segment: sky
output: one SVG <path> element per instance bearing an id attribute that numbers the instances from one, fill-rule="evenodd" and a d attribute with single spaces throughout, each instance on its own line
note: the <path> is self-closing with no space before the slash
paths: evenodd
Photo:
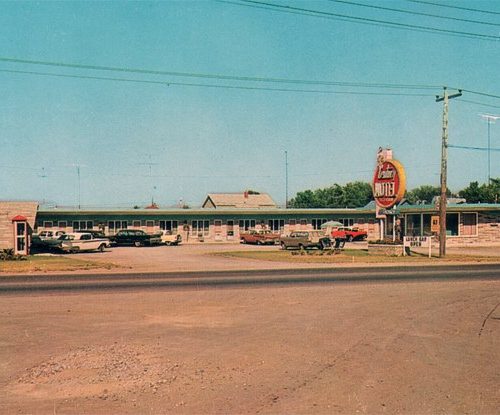
<path id="1" fill-rule="evenodd" d="M 284 204 L 288 180 L 288 199 L 300 191 L 357 181 L 371 182 L 378 147 L 392 147 L 395 157 L 405 166 L 408 189 L 424 185 L 439 186 L 443 103 L 435 101 L 446 85 L 451 95 L 463 88 L 463 96 L 449 100 L 449 145 L 484 149 L 476 150 L 451 147 L 448 151 L 448 187 L 456 192 L 475 180 L 485 184 L 488 176 L 488 123 L 480 114 L 500 115 L 500 1 L 434 1 L 386 0 L 263 2 L 209 1 L 145 2 L 0 1 L 0 200 L 32 200 L 66 206 L 113 207 L 145 206 L 153 200 L 164 208 L 184 204 L 200 206 L 208 192 L 240 192 L 250 189 L 269 193 L 278 204 Z M 500 177 L 500 121 L 490 125 L 491 177 Z M 442 30 L 408 30 L 410 25 Z M 383 22 L 398 23 L 397 29 Z"/>

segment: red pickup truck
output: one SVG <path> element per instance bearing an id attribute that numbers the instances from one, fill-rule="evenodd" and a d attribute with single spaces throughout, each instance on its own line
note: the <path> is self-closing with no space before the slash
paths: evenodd
<path id="1" fill-rule="evenodd" d="M 280 236 L 274 233 L 269 230 L 251 230 L 247 232 L 240 234 L 240 242 L 244 244 L 259 244 L 257 245 L 271 244 L 271 245 L 279 243 Z"/>
<path id="2" fill-rule="evenodd" d="M 348 242 L 365 240 L 367 237 L 367 232 L 358 228 L 346 227 L 338 227 L 340 228 L 332 229 L 331 236 L 335 238 L 345 238 Z"/>

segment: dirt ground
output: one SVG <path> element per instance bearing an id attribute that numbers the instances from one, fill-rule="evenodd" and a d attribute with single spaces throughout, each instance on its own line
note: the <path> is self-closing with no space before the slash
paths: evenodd
<path id="1" fill-rule="evenodd" d="M 156 272 L 183 271 L 204 271 L 266 269 L 313 268 L 329 268 L 337 266 L 347 267 L 352 266 L 360 266 L 360 263 L 353 263 L 345 262 L 341 264 L 337 264 L 316 262 L 312 264 L 306 262 L 288 261 L 270 261 L 254 258 L 241 258 L 216 255 L 211 254 L 232 251 L 240 251 L 245 252 L 280 251 L 278 246 L 263 246 L 232 244 L 195 244 L 191 245 L 144 247 L 114 247 L 103 253 L 94 252 L 65 255 L 63 257 L 104 264 L 102 268 L 84 269 L 89 273 Z M 486 256 L 500 260 L 500 247 L 468 247 L 466 248 L 450 248 L 446 251 L 451 255 L 473 255 L 479 258 Z M 350 249 L 367 249 L 367 242 L 356 242 L 346 245 Z M 383 261 L 379 263 L 368 262 L 370 267 L 393 265 L 393 260 L 388 264 Z M 405 259 L 399 258 L 398 264 L 404 265 Z M 65 270 L 60 272 L 52 271 L 50 273 L 71 273 Z M 437 263 L 435 258 L 428 263 Z M 81 269 L 73 272 L 74 273 L 81 273 Z M 46 273 L 42 271 L 28 273 Z M 408 260 L 409 265 L 415 262 Z"/>
<path id="2" fill-rule="evenodd" d="M 466 413 L 498 414 L 500 406 L 500 284 L 494 281 L 356 284 L 210 289 L 154 290 L 31 295 L 1 295 L 0 304 L 0 414 L 52 414 L 271 413 L 275 414 L 304 413 L 406 413 L 417 414 Z"/>

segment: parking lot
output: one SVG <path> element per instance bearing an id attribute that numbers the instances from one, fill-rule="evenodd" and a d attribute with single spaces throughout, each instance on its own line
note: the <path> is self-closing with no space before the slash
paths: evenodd
<path id="1" fill-rule="evenodd" d="M 311 267 L 319 268 L 337 266 L 330 263 L 311 263 L 296 261 L 269 261 L 253 258 L 238 258 L 218 255 L 214 254 L 232 251 L 279 251 L 279 246 L 267 246 L 243 244 L 185 244 L 177 246 L 131 247 L 112 247 L 103 253 L 97 252 L 66 255 L 71 258 L 86 259 L 99 262 L 111 263 L 120 266 L 110 271 L 114 272 L 159 272 L 180 271 L 233 270 L 306 268 Z M 465 248 L 448 248 L 447 253 L 451 255 L 466 256 L 475 256 L 479 258 L 486 256 L 500 259 L 500 247 L 469 247 Z M 347 249 L 367 249 L 367 242 L 354 242 L 346 244 Z M 388 264 L 371 262 L 369 266 L 382 266 Z M 355 264 L 347 262 L 341 266 L 359 266 L 359 263 Z M 109 270 L 94 270 L 91 272 L 110 272 Z M 421 253 L 426 254 L 426 248 Z"/>

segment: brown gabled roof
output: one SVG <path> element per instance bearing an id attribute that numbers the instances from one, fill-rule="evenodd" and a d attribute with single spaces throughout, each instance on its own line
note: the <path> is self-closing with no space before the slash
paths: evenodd
<path id="1" fill-rule="evenodd" d="M 206 199 L 202 206 L 204 208 L 277 208 L 276 204 L 268 194 L 264 193 L 254 194 L 246 192 L 241 193 L 216 193 L 208 194 Z"/>

